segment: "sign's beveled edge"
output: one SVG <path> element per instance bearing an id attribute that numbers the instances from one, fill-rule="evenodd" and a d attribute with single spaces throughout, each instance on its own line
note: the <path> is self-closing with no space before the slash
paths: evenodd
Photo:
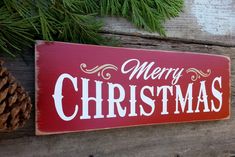
<path id="1" fill-rule="evenodd" d="M 45 41 L 41 40 L 36 40 L 34 49 L 35 49 L 34 55 L 35 55 L 34 59 L 35 67 L 35 133 L 36 135 L 40 135 L 45 134 L 39 130 L 38 125 L 38 119 L 39 113 L 37 105 L 38 105 L 38 89 L 39 91 L 38 82 L 38 77 L 39 67 L 37 65 L 37 61 L 39 57 L 39 51 L 38 53 L 37 48 L 40 44 L 41 45 L 45 44 Z"/>
<path id="2" fill-rule="evenodd" d="M 158 51 L 159 53 L 159 51 L 168 53 L 172 53 L 179 54 L 179 53 L 184 54 L 203 55 L 208 56 L 215 56 L 227 59 L 230 63 L 230 57 L 224 55 L 216 54 L 211 54 L 199 52 L 189 51 L 172 50 L 168 50 L 154 49 L 135 48 L 121 47 L 116 47 L 101 45 L 84 44 L 78 43 L 74 43 L 58 41 L 48 41 L 40 40 L 36 40 L 36 44 L 35 45 L 36 47 L 41 45 L 44 44 L 51 43 L 49 44 L 57 43 L 69 45 L 73 45 L 88 46 L 100 48 L 106 48 L 117 49 L 130 50 L 143 51 L 143 50 L 145 51 L 154 52 Z"/>
<path id="3" fill-rule="evenodd" d="M 218 119 L 202 120 L 185 121 L 175 122 L 159 123 L 154 123 L 133 125 L 125 126 L 115 127 L 111 127 L 95 129 L 78 130 L 70 131 L 65 131 L 51 132 L 47 132 L 41 131 L 37 128 L 39 130 L 35 130 L 35 134 L 40 136 L 43 135 L 48 135 L 61 134 L 74 133 L 85 132 L 94 131 L 98 131 L 114 129 L 121 129 L 128 128 L 141 127 L 152 126 L 156 125 L 156 126 L 160 125 L 177 124 L 193 123 L 197 124 L 195 123 L 206 122 L 212 122 L 217 121 L 228 120 L 230 119 L 230 115 L 226 116 L 228 117 Z"/>

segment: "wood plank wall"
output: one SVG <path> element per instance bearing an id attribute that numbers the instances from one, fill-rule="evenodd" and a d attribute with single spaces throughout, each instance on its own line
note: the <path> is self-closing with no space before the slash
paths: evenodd
<path id="1" fill-rule="evenodd" d="M 225 55 L 231 58 L 232 71 L 231 114 L 231 119 L 223 121 L 201 122 L 176 124 L 158 125 L 97 131 L 45 136 L 35 136 L 34 109 L 30 119 L 24 128 L 18 130 L 12 133 L 0 133 L 0 156 L 3 157 L 17 156 L 22 157 L 45 156 L 54 157 L 119 157 L 121 156 L 150 157 L 235 157 L 235 119 L 234 115 L 235 111 L 235 36 L 235 1 L 231 0 L 186 0 L 185 12 L 179 17 L 171 21 L 167 22 L 168 38 L 161 39 L 157 34 L 152 34 L 135 29 L 132 25 L 122 19 L 106 18 L 106 26 L 102 35 L 114 37 L 121 41 L 121 46 L 126 47 L 153 49 L 170 50 L 191 51 L 199 53 L 204 53 Z M 19 57 L 15 59 L 2 56 L 0 58 L 5 60 L 5 64 L 8 68 L 30 93 L 34 101 L 34 54 L 33 50 L 29 50 L 25 53 L 24 58 Z M 205 14 L 207 20 L 199 19 Z M 206 15 L 206 8 L 210 11 Z M 199 14 L 203 11 L 203 15 Z M 217 14 L 223 14 L 218 16 Z"/>

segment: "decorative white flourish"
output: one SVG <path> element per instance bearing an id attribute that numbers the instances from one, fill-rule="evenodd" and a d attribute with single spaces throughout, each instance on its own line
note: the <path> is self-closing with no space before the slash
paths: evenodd
<path id="1" fill-rule="evenodd" d="M 111 78 L 111 74 L 109 73 L 105 73 L 105 71 L 109 69 L 117 71 L 118 69 L 115 65 L 111 64 L 106 64 L 99 66 L 95 66 L 95 67 L 91 69 L 87 69 L 87 65 L 84 63 L 83 62 L 80 66 L 81 70 L 85 73 L 90 74 L 98 73 L 97 74 L 100 78 L 100 75 L 103 79 L 107 80 Z"/>
<path id="2" fill-rule="evenodd" d="M 199 70 L 195 68 L 189 68 L 189 70 L 188 68 L 186 72 L 189 73 L 190 73 L 190 72 L 194 74 L 191 76 L 191 80 L 193 81 L 197 81 L 196 80 L 201 78 L 202 77 L 206 77 L 210 76 L 211 72 L 211 69 L 206 69 L 208 70 L 206 72 L 201 71 L 203 70 Z"/>

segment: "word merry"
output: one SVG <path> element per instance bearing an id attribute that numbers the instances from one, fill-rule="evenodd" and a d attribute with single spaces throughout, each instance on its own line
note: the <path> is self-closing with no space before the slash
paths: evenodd
<path id="1" fill-rule="evenodd" d="M 143 74 L 143 78 L 144 80 L 153 79 L 153 80 L 158 79 L 158 80 L 162 79 L 162 78 L 166 80 L 170 77 L 172 77 L 172 79 L 171 84 L 174 85 L 178 82 L 179 79 L 182 75 L 183 70 L 184 72 L 184 68 L 165 68 L 157 67 L 153 68 L 155 62 L 145 62 L 141 64 L 139 60 L 137 59 L 130 59 L 123 63 L 123 64 L 121 68 L 121 72 L 124 74 L 126 74 L 130 73 L 129 80 L 133 79 L 134 76 L 136 76 L 136 79 L 139 79 Z"/>

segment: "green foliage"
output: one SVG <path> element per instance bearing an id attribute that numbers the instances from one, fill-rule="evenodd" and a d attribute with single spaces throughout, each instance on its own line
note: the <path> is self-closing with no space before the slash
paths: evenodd
<path id="1" fill-rule="evenodd" d="M 18 52 L 22 52 L 22 48 L 32 46 L 35 39 L 42 39 L 50 41 L 56 40 L 62 41 L 97 44 L 112 44 L 112 41 L 104 37 L 99 33 L 101 30 L 103 25 L 102 21 L 97 20 L 96 16 L 104 16 L 108 15 L 125 17 L 134 23 L 138 28 L 142 28 L 151 32 L 158 32 L 160 35 L 165 36 L 163 24 L 165 20 L 176 16 L 180 13 L 183 6 L 183 0 L 35 0 L 2 0 L 0 3 L 0 51 L 5 52 L 13 56 Z"/>
<path id="2" fill-rule="evenodd" d="M 125 17 L 134 23 L 138 28 L 142 28 L 150 32 L 158 32 L 160 35 L 165 36 L 165 31 L 163 25 L 166 19 L 170 19 L 170 18 L 178 16 L 181 11 L 182 11 L 183 5 L 183 0 L 100 0 L 100 8 L 101 6 L 100 13 L 102 15 L 112 15 L 121 16 Z"/>
<path id="3" fill-rule="evenodd" d="M 0 51 L 5 52 L 12 56 L 15 56 L 14 52 L 21 52 L 23 46 L 31 46 L 31 43 L 34 42 L 33 37 L 32 33 L 31 35 L 32 28 L 31 24 L 24 19 L 19 16 L 20 15 L 16 13 L 12 13 L 5 7 L 1 7 L 0 10 L 1 14 L 0 15 Z"/>

